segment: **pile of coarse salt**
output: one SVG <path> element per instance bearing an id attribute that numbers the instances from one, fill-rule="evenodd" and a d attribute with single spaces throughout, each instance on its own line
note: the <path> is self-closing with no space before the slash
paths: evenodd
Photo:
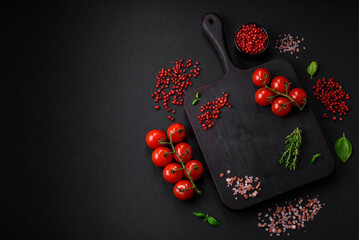
<path id="1" fill-rule="evenodd" d="M 240 178 L 236 176 L 232 176 L 234 177 L 230 177 L 226 178 L 227 186 L 228 187 L 232 187 L 233 194 L 234 196 L 238 195 L 242 195 L 245 199 L 252 198 L 256 197 L 261 189 L 260 187 L 261 183 L 258 177 L 248 176 L 243 177 L 245 178 Z M 221 172 L 220 177 L 221 177 L 225 176 Z M 230 170 L 227 170 L 227 174 L 230 174 Z M 235 200 L 239 199 L 235 196 Z"/>
<path id="2" fill-rule="evenodd" d="M 301 198 L 300 197 L 296 204 L 286 203 L 286 206 L 279 206 L 277 205 L 275 209 L 268 208 L 268 212 L 264 214 L 261 212 L 258 213 L 258 227 L 263 228 L 268 231 L 270 236 L 279 236 L 289 230 L 294 230 L 304 228 L 306 223 L 314 219 L 314 217 L 321 209 L 323 204 L 318 200 L 318 196 L 310 199 L 308 195 L 306 201 Z M 287 233 L 288 237 L 291 234 Z"/>
<path id="3" fill-rule="evenodd" d="M 300 49 L 299 44 L 304 41 L 304 38 L 299 39 L 299 37 L 298 36 L 294 37 L 290 34 L 283 34 L 283 38 L 281 34 L 279 34 L 279 39 L 276 40 L 275 47 L 276 48 L 278 49 L 280 53 L 289 53 L 292 55 L 298 53 L 299 53 Z M 296 55 L 296 59 L 298 59 L 298 55 Z M 306 49 L 304 46 L 302 49 Z"/>

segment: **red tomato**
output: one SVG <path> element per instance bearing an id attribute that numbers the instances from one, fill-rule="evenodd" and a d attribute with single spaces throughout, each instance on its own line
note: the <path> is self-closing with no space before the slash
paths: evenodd
<path id="1" fill-rule="evenodd" d="M 175 160 L 180 163 L 180 160 L 181 158 L 184 164 L 188 162 L 191 158 L 192 160 L 193 151 L 192 147 L 187 143 L 183 142 L 182 143 L 178 143 L 175 147 L 175 152 L 178 154 L 176 155 L 175 153 L 174 155 Z M 178 157 L 176 156 L 178 155 Z"/>
<path id="2" fill-rule="evenodd" d="M 279 97 L 275 99 L 272 104 L 272 111 L 275 115 L 280 116 L 284 116 L 290 113 L 291 109 L 291 101 L 288 99 L 284 97 Z"/>
<path id="3" fill-rule="evenodd" d="M 170 183 L 175 183 L 182 179 L 184 174 L 184 171 L 181 166 L 177 163 L 170 163 L 172 164 L 168 164 L 163 170 L 163 176 L 166 181 Z M 176 170 L 179 169 L 181 170 Z M 174 171 L 176 172 L 171 172 Z"/>
<path id="4" fill-rule="evenodd" d="M 291 90 L 288 95 L 296 102 L 302 107 L 305 103 L 307 99 L 307 93 L 301 88 L 295 88 Z M 292 105 L 297 107 L 297 105 L 296 104 L 292 102 Z"/>
<path id="5" fill-rule="evenodd" d="M 255 85 L 260 87 L 264 87 L 263 83 L 264 81 L 267 86 L 270 82 L 270 74 L 268 70 L 263 68 L 259 68 L 255 70 L 252 75 L 252 80 Z"/>
<path id="6" fill-rule="evenodd" d="M 278 76 L 274 78 L 271 83 L 271 88 L 281 93 L 285 94 L 289 92 L 290 88 L 290 83 L 288 79 L 282 76 Z"/>
<path id="7" fill-rule="evenodd" d="M 187 200 L 191 199 L 194 195 L 195 191 L 193 188 L 191 189 L 185 190 L 182 192 L 181 190 L 189 188 L 193 187 L 192 183 L 188 180 L 182 180 L 178 182 L 177 182 L 174 187 L 173 191 L 176 198 L 182 200 Z"/>
<path id="8" fill-rule="evenodd" d="M 155 130 L 151 130 L 151 131 L 147 133 L 146 138 L 146 143 L 150 148 L 155 149 L 159 147 L 163 146 L 163 144 L 161 144 L 160 145 L 159 140 L 164 141 L 166 141 L 166 135 L 163 131 L 156 129 Z"/>
<path id="9" fill-rule="evenodd" d="M 191 160 L 185 164 L 185 167 L 190 174 L 190 175 L 194 181 L 200 179 L 203 175 L 204 171 L 204 167 L 203 167 L 202 163 L 197 160 Z M 185 176 L 189 179 L 189 178 L 186 172 L 184 172 Z"/>
<path id="10" fill-rule="evenodd" d="M 177 143 L 181 142 L 185 139 L 186 135 L 186 131 L 187 132 L 184 126 L 185 125 L 183 125 L 179 123 L 173 123 L 167 130 L 167 136 L 169 140 L 172 133 L 172 141 L 173 143 Z M 176 132 L 177 131 L 179 132 Z"/>
<path id="11" fill-rule="evenodd" d="M 255 100 L 257 103 L 258 104 L 262 106 L 267 106 L 271 104 L 273 102 L 274 92 L 264 87 L 259 89 L 258 89 L 255 94 Z"/>
<path id="12" fill-rule="evenodd" d="M 167 165 L 172 162 L 173 156 L 170 149 L 165 147 L 159 147 L 154 150 L 152 154 L 152 160 L 155 165 L 159 167 L 163 167 Z"/>

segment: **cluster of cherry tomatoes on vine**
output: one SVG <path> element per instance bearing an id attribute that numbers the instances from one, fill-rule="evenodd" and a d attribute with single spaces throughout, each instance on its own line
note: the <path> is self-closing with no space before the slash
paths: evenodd
<path id="1" fill-rule="evenodd" d="M 146 136 L 146 144 L 154 150 L 152 154 L 152 160 L 155 165 L 159 167 L 164 167 L 162 173 L 165 180 L 170 183 L 175 184 L 173 190 L 175 197 L 181 200 L 187 200 L 193 197 L 196 191 L 199 195 L 201 192 L 197 187 L 194 182 L 202 177 L 204 172 L 204 167 L 200 161 L 192 159 L 193 153 L 192 147 L 188 143 L 183 142 L 187 134 L 186 128 L 181 123 L 173 123 L 167 130 L 166 134 L 161 130 L 156 129 L 148 132 Z M 173 163 L 173 158 L 177 162 Z M 185 175 L 186 180 L 182 180 Z"/>
<path id="2" fill-rule="evenodd" d="M 303 109 L 307 101 L 307 94 L 302 88 L 298 88 L 290 89 L 290 84 L 291 84 L 287 78 L 283 76 L 278 76 L 271 80 L 270 74 L 268 70 L 264 68 L 258 68 L 253 72 L 252 76 L 252 80 L 255 85 L 261 88 L 256 91 L 255 95 L 255 99 L 256 103 L 262 106 L 267 106 L 271 105 L 272 112 L 278 116 L 284 116 L 288 115 L 291 111 L 292 107 L 298 107 L 300 111 Z"/>

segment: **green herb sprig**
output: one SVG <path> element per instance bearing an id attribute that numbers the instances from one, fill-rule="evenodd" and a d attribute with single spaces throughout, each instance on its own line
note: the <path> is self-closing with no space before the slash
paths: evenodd
<path id="1" fill-rule="evenodd" d="M 335 151 L 337 155 L 341 160 L 345 164 L 351 155 L 352 151 L 352 146 L 349 140 L 345 137 L 345 133 L 343 131 L 343 137 L 339 138 L 335 143 Z"/>
<path id="2" fill-rule="evenodd" d="M 312 158 L 310 162 L 310 164 L 313 164 L 316 160 L 318 158 L 322 156 L 322 154 L 320 153 L 316 153 L 318 154 L 315 154 Z"/>
<path id="3" fill-rule="evenodd" d="M 210 225 L 215 226 L 219 226 L 221 225 L 220 222 L 217 221 L 214 217 L 210 216 L 207 214 L 205 214 L 201 212 L 192 212 L 195 216 L 200 218 L 204 218 L 203 222 L 204 221 L 205 222 L 207 221 Z"/>
<path id="4" fill-rule="evenodd" d="M 281 158 L 279 159 L 279 163 L 285 165 L 285 167 L 290 169 L 291 170 L 295 170 L 297 166 L 298 158 L 298 157 L 300 153 L 300 149 L 299 151 L 302 141 L 302 130 L 297 127 L 291 134 L 286 137 L 285 146 L 285 150 L 282 154 Z"/>
<path id="5" fill-rule="evenodd" d="M 312 61 L 309 65 L 307 69 L 307 72 L 311 77 L 312 80 L 314 74 L 317 72 L 318 68 L 318 63 L 316 61 Z"/>
<path id="6" fill-rule="evenodd" d="M 199 98 L 199 92 L 197 92 L 196 95 L 196 99 L 193 100 L 192 105 L 195 105 L 198 101 L 202 100 Z"/>

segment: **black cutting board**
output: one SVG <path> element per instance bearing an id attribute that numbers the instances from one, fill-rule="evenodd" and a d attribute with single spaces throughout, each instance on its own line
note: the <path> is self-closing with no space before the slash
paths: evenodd
<path id="1" fill-rule="evenodd" d="M 313 113 L 310 107 L 310 103 L 301 111 L 293 108 L 289 116 L 281 117 L 275 116 L 272 112 L 270 107 L 264 107 L 257 105 L 254 99 L 254 94 L 258 88 L 253 84 L 251 77 L 254 70 L 260 67 L 268 69 L 272 77 L 280 75 L 287 77 L 292 83 L 292 88 L 300 86 L 294 70 L 288 62 L 281 60 L 273 60 L 250 69 L 243 70 L 234 66 L 228 56 L 223 40 L 221 20 L 214 14 L 208 14 L 203 17 L 202 27 L 204 33 L 218 53 L 225 71 L 223 78 L 213 83 L 188 92 L 185 98 L 184 107 L 217 189 L 224 204 L 230 209 L 239 210 L 326 176 L 332 172 L 334 164 L 333 158 Z M 296 171 L 292 171 L 279 164 L 278 160 L 284 149 L 285 137 L 291 133 L 297 126 L 303 130 L 301 152 Z M 201 114 L 200 109 L 201 105 L 222 96 L 222 92 L 228 93 L 232 108 L 225 107 L 221 109 L 220 118 L 215 120 L 215 125 L 206 132 L 198 122 L 197 116 Z M 227 187 L 226 178 L 234 176 L 241 177 L 247 176 L 259 177 L 261 184 L 261 190 L 256 197 L 246 199 L 241 195 L 233 195 L 232 187 Z M 310 165 L 311 158 L 316 152 L 324 155 L 312 165 Z M 195 105 L 191 104 L 197 92 L 200 92 L 201 101 Z M 224 177 L 220 177 L 220 173 L 224 173 Z M 232 171 L 227 175 L 227 170 Z"/>

